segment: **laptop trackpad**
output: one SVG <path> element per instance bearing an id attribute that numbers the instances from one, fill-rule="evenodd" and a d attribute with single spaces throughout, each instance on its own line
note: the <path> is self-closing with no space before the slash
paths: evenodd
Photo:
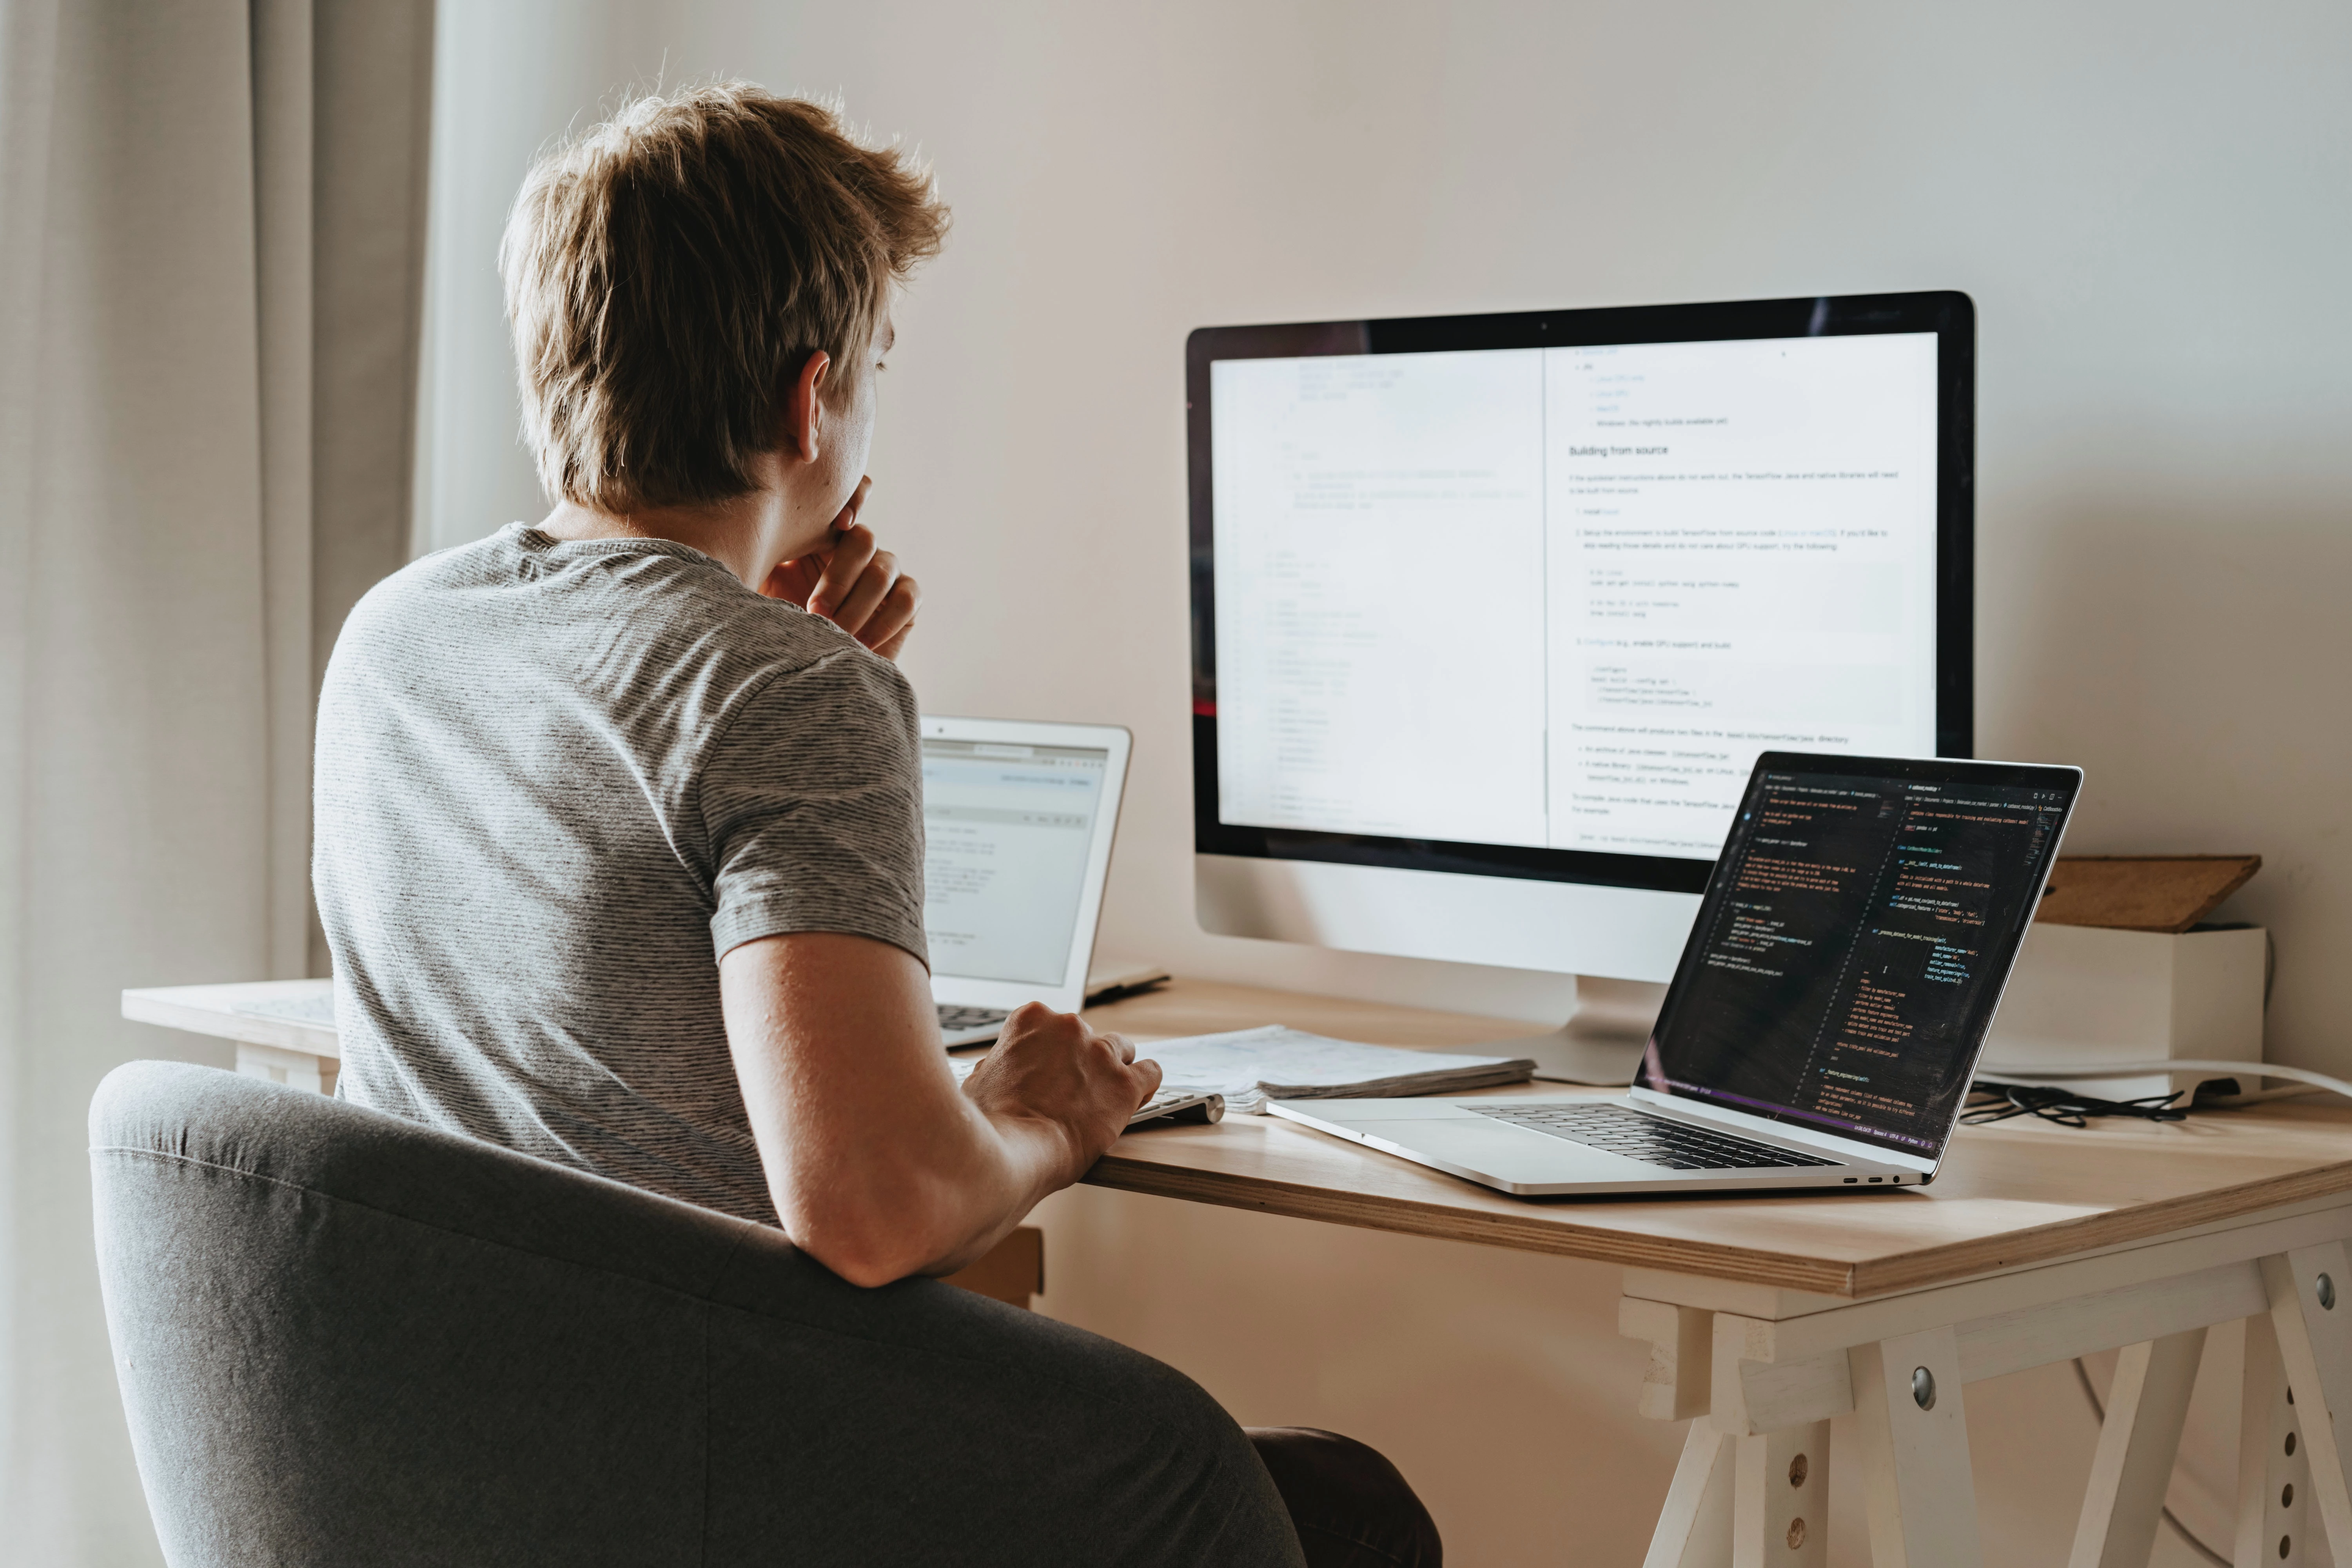
<path id="1" fill-rule="evenodd" d="M 1661 1166 L 1587 1145 L 1513 1128 L 1482 1118 L 1466 1115 L 1461 1122 L 1425 1121 L 1397 1127 L 1391 1140 L 1421 1154 L 1506 1181 L 1546 1183 L 1583 1180 L 1617 1182 L 1669 1177 L 1674 1173 Z M 1365 1128 L 1369 1136 L 1381 1136 L 1381 1129 Z"/>

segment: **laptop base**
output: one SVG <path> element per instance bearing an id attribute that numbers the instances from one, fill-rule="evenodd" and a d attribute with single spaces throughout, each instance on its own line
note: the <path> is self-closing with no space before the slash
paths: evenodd
<path id="1" fill-rule="evenodd" d="M 1925 1184 L 1921 1172 L 1868 1161 L 1758 1168 L 1674 1169 L 1498 1122 L 1473 1108 L 1630 1105 L 1622 1100 L 1582 1099 L 1552 1102 L 1515 1097 L 1506 1100 L 1299 1100 L 1268 1102 L 1270 1114 L 1517 1196 L 1591 1196 L 1835 1188 L 1841 1191 Z"/>

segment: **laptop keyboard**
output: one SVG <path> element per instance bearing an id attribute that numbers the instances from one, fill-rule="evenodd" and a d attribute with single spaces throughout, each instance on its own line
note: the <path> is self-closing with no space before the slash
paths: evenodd
<path id="1" fill-rule="evenodd" d="M 1002 1025 L 1009 1016 L 1009 1010 L 935 1003 L 940 1026 L 944 1033 Z"/>
<path id="2" fill-rule="evenodd" d="M 1840 1163 L 1613 1106 L 1533 1106 L 1519 1108 L 1502 1103 L 1492 1107 L 1472 1105 L 1464 1107 L 1504 1122 L 1675 1170 L 1745 1169 L 1835 1165 Z"/>

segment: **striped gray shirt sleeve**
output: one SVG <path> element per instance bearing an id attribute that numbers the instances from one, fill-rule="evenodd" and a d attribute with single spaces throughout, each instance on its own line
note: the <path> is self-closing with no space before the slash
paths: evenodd
<path id="1" fill-rule="evenodd" d="M 861 648 L 849 648 L 772 676 L 741 699 L 707 754 L 699 779 L 699 805 L 714 867 L 711 932 L 717 956 L 756 938 L 799 931 L 858 934 L 897 945 L 928 964 L 923 920 L 923 856 L 919 718 L 913 691 L 895 665 Z"/>

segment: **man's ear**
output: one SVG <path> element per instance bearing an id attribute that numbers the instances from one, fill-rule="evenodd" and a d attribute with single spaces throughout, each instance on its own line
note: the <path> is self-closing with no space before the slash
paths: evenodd
<path id="1" fill-rule="evenodd" d="M 787 397 L 781 447 L 786 455 L 806 461 L 816 460 L 824 436 L 824 394 L 831 363 L 825 351 L 816 350 L 808 356 L 797 374 Z"/>

